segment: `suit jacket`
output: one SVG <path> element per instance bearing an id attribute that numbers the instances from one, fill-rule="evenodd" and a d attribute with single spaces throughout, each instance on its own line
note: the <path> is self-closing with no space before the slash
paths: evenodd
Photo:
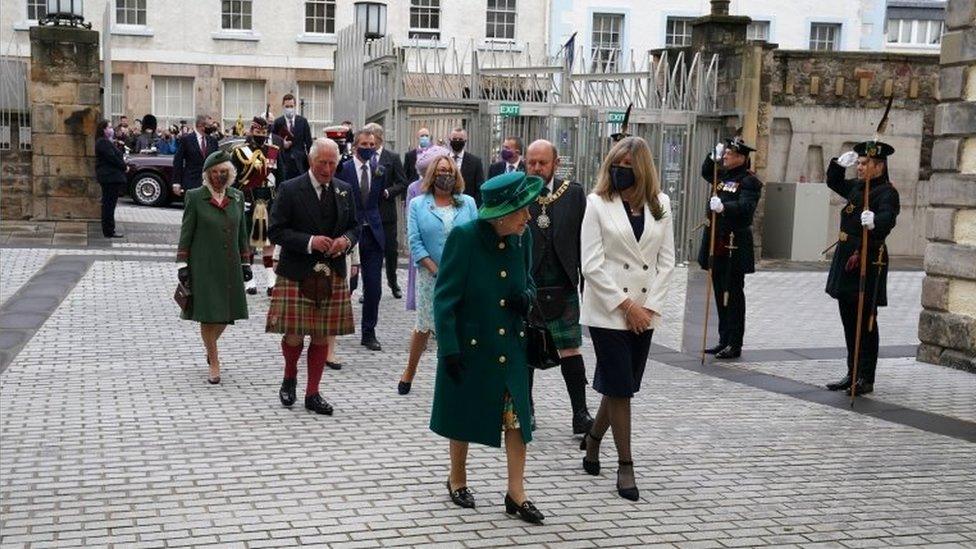
<path id="1" fill-rule="evenodd" d="M 289 149 L 284 148 L 283 137 L 288 133 L 286 120 L 284 116 L 280 116 L 274 120 L 271 130 L 272 134 L 282 138 L 279 162 L 283 163 L 285 177 L 290 179 L 308 171 L 308 155 L 312 142 L 310 126 L 306 118 L 296 114 L 293 124 L 292 133 L 292 145 Z"/>
<path id="2" fill-rule="evenodd" d="M 349 183 L 352 188 L 352 195 L 354 200 L 357 223 L 361 229 L 363 225 L 368 225 L 375 239 L 381 246 L 385 245 L 383 226 L 379 206 L 383 192 L 386 188 L 386 182 L 389 175 L 385 168 L 379 164 L 371 167 L 372 175 L 370 189 L 368 196 L 362 197 L 360 192 L 359 181 L 355 160 L 351 158 L 341 164 L 336 173 L 336 177 Z"/>
<path id="3" fill-rule="evenodd" d="M 416 169 L 416 165 L 418 154 L 418 150 L 415 148 L 405 152 L 403 163 L 406 180 L 411 183 L 419 179 L 420 177 Z"/>
<path id="4" fill-rule="evenodd" d="M 405 193 L 408 183 L 401 160 L 396 152 L 384 148 L 376 164 L 384 167 L 384 171 L 387 175 L 387 183 L 386 192 L 380 197 L 380 213 L 382 225 L 395 225 L 397 221 L 398 197 Z"/>
<path id="5" fill-rule="evenodd" d="M 559 199 L 547 206 L 547 214 L 551 220 L 551 230 L 556 256 L 566 275 L 573 287 L 579 287 L 580 278 L 580 234 L 587 202 L 584 189 L 577 182 L 569 182 L 569 186 Z M 533 257 L 532 271 L 534 278 L 542 263 L 546 244 L 546 236 L 536 223 L 542 207 L 534 201 L 528 206 L 532 219 L 528 225 L 533 232 Z M 564 181 L 553 178 L 553 192 L 557 191 Z"/>
<path id="6" fill-rule="evenodd" d="M 101 184 L 124 184 L 127 182 L 126 173 L 126 165 L 122 151 L 106 138 L 101 137 L 96 140 L 95 147 L 95 169 L 97 181 Z"/>
<path id="7" fill-rule="evenodd" d="M 508 163 L 502 160 L 492 163 L 489 167 L 487 178 L 489 179 L 501 174 L 506 173 Z M 525 172 L 526 170 L 524 160 L 520 160 L 516 168 L 517 171 Z"/>
<path id="8" fill-rule="evenodd" d="M 205 154 L 201 152 L 196 132 L 193 131 L 178 138 L 176 152 L 173 158 L 173 184 L 181 185 L 184 191 L 202 186 L 202 170 L 205 158 L 218 149 L 218 143 L 216 138 L 210 135 L 205 136 L 207 146 Z"/>
<path id="9" fill-rule="evenodd" d="M 303 280 L 311 273 L 316 263 L 325 260 L 338 275 L 346 276 L 346 257 L 327 258 L 319 252 L 308 253 L 309 240 L 315 235 L 323 235 L 335 238 L 346 236 L 351 241 L 350 252 L 357 243 L 360 235 L 351 185 L 333 176 L 328 190 L 322 192 L 334 192 L 337 209 L 335 229 L 331 234 L 326 234 L 317 196 L 308 172 L 285 182 L 278 187 L 278 194 L 271 208 L 269 234 L 271 241 L 282 247 L 276 273 L 287 278 L 297 281 Z"/>
<path id="10" fill-rule="evenodd" d="M 444 247 L 448 236 L 444 231 L 444 222 L 438 213 L 433 194 L 425 193 L 410 201 L 408 217 L 408 237 L 411 259 L 417 267 L 422 259 L 429 258 L 436 264 L 440 264 Z M 478 215 L 473 198 L 463 194 L 457 197 L 461 205 L 456 210 L 452 228 L 477 219 Z"/>
<path id="11" fill-rule="evenodd" d="M 654 220 L 648 205 L 644 209 L 644 230 L 639 242 L 636 238 L 619 194 L 608 201 L 595 194 L 588 195 L 581 236 L 582 272 L 586 282 L 583 292 L 580 321 L 582 325 L 622 330 L 627 328 L 624 312 L 616 308 L 629 297 L 638 305 L 662 314 L 675 262 L 674 238 L 669 198 L 662 193 L 659 197 L 664 211 L 663 218 Z M 656 315 L 652 321 L 651 328 L 660 328 L 661 317 Z"/>
<path id="12" fill-rule="evenodd" d="M 484 168 L 480 158 L 469 152 L 465 151 L 463 156 L 460 170 L 465 183 L 464 193 L 475 198 L 476 205 L 480 206 L 481 200 L 480 187 L 485 181 Z"/>

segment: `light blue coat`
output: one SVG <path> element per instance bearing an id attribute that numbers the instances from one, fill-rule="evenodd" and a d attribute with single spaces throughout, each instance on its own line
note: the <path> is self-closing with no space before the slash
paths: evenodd
<path id="1" fill-rule="evenodd" d="M 413 198 L 409 204 L 407 224 L 408 228 L 408 238 L 412 260 L 418 267 L 422 259 L 429 257 L 439 266 L 448 234 L 443 233 L 444 222 L 437 213 L 433 193 L 424 193 Z M 465 194 L 455 195 L 455 200 L 460 200 L 461 204 L 454 219 L 453 226 L 456 227 L 476 219 L 478 215 L 474 199 L 470 196 Z"/>

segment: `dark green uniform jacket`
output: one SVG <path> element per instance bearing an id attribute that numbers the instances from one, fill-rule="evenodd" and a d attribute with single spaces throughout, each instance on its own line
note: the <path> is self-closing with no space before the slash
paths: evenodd
<path id="1" fill-rule="evenodd" d="M 724 210 L 716 216 L 717 221 L 716 238 L 723 250 L 727 249 L 730 234 L 734 234 L 734 245 L 736 249 L 732 250 L 731 267 L 743 273 L 755 273 L 754 244 L 752 230 L 753 217 L 761 194 L 762 184 L 744 165 L 730 170 L 719 169 L 718 196 L 723 202 Z M 702 269 L 708 269 L 710 234 L 710 227 L 704 227 L 698 258 L 698 262 Z M 707 156 L 702 167 L 702 177 L 711 185 L 714 164 L 711 158 Z M 707 209 L 706 216 L 711 220 L 711 210 Z"/>
<path id="2" fill-rule="evenodd" d="M 863 208 L 863 182 L 857 179 L 844 180 L 845 168 L 837 164 L 836 158 L 831 160 L 827 172 L 827 183 L 830 189 L 845 198 L 847 202 L 841 211 L 840 227 L 841 235 L 833 256 L 825 291 L 834 298 L 856 299 L 858 294 L 860 268 L 846 269 L 848 261 L 855 252 L 860 253 L 862 229 L 860 218 Z M 875 285 L 877 280 L 877 300 L 873 306 L 887 306 L 886 283 L 888 268 L 888 255 L 886 245 L 881 253 L 882 265 L 880 275 L 875 264 L 885 239 L 895 226 L 900 207 L 899 194 L 885 175 L 872 181 L 869 194 L 869 209 L 875 213 L 875 228 L 869 232 L 867 273 L 865 294 L 866 306 L 872 307 L 871 299 L 875 292 Z"/>
<path id="3" fill-rule="evenodd" d="M 531 441 L 530 409 L 524 321 L 520 314 L 508 306 L 509 297 L 519 293 L 534 299 L 535 289 L 530 275 L 532 238 L 528 228 L 523 234 L 499 238 L 489 222 L 477 220 L 455 227 L 448 237 L 439 268 L 434 297 L 434 317 L 439 357 L 430 427 L 434 432 L 454 440 L 474 442 L 497 447 L 501 444 L 503 403 L 506 390 L 512 395 L 524 442 Z M 445 372 L 443 357 L 460 354 L 463 367 L 460 384 L 454 382 Z"/>

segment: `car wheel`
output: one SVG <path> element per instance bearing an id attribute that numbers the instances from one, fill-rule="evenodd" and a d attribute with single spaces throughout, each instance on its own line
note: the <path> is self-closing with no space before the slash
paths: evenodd
<path id="1" fill-rule="evenodd" d="M 134 202 L 141 205 L 150 206 L 163 206 L 167 204 L 169 200 L 169 193 L 161 177 L 149 172 L 136 175 L 132 189 L 131 196 Z"/>

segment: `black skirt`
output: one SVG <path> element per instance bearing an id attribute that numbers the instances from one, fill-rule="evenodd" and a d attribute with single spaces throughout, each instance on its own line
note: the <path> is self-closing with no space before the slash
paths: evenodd
<path id="1" fill-rule="evenodd" d="M 605 396 L 616 397 L 631 397 L 639 391 L 647 360 L 654 330 L 648 330 L 640 334 L 636 334 L 628 330 L 621 330 L 593 327 L 589 328 L 596 356 L 596 365 L 593 384 L 594 389 Z"/>

